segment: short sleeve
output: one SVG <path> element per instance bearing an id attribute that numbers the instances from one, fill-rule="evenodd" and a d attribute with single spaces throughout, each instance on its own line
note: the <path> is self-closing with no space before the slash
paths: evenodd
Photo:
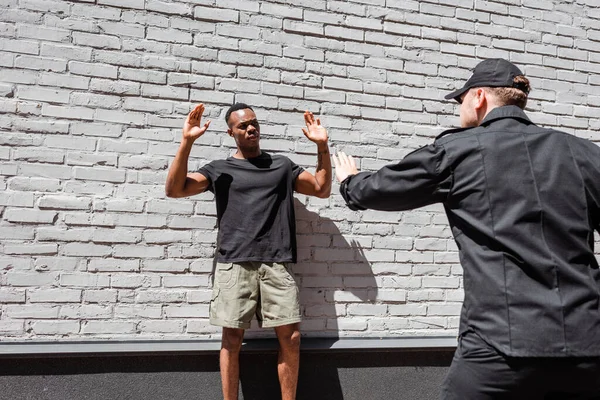
<path id="1" fill-rule="evenodd" d="M 301 173 L 304 172 L 304 168 L 301 167 L 290 160 L 290 162 L 292 170 L 292 182 L 295 182 Z"/>
<path id="2" fill-rule="evenodd" d="M 216 172 L 214 162 L 210 162 L 199 169 L 198 170 L 197 172 L 203 175 L 207 178 L 209 182 L 209 186 L 207 188 L 209 191 L 214 193 L 214 186 L 215 174 Z"/>

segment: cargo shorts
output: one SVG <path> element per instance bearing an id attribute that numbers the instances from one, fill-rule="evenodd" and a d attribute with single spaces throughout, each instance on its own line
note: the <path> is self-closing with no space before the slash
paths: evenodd
<path id="1" fill-rule="evenodd" d="M 246 329 L 250 327 L 252 318 L 256 315 L 260 327 L 276 327 L 300 322 L 299 289 L 293 277 L 286 264 L 273 262 L 253 262 L 217 263 L 215 271 L 212 296 L 210 304 L 210 323 L 217 326 Z"/>

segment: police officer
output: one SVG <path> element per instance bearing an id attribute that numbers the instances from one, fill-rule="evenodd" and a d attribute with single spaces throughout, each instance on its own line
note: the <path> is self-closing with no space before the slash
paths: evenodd
<path id="1" fill-rule="evenodd" d="M 352 210 L 370 209 L 396 211 L 412 209 L 435 203 L 443 203 L 457 246 L 464 273 L 465 298 L 461 312 L 458 347 L 442 388 L 442 399 L 583 399 L 600 398 L 600 269 L 594 254 L 594 231 L 600 227 L 600 148 L 592 142 L 552 129 L 542 128 L 531 122 L 524 111 L 530 87 L 529 82 L 515 65 L 503 59 L 487 59 L 478 64 L 464 86 L 445 97 L 460 102 L 461 128 L 444 132 L 431 144 L 415 151 L 396 164 L 386 166 L 376 172 L 358 172 L 354 160 L 343 153 L 333 157 L 341 194 Z"/>

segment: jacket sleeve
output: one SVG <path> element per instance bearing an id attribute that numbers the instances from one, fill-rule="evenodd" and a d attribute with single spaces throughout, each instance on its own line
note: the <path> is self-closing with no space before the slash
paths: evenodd
<path id="1" fill-rule="evenodd" d="M 449 161 L 443 147 L 434 143 L 428 146 L 423 147 L 411 153 L 398 163 L 386 166 L 375 172 L 361 172 L 347 178 L 341 183 L 340 192 L 349 207 L 353 210 L 361 210 L 368 209 L 390 211 L 399 211 L 417 208 L 431 204 L 445 201 L 450 191 L 453 177 Z"/>

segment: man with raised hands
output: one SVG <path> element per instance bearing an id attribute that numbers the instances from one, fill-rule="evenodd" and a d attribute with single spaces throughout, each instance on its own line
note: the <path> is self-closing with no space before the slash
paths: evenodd
<path id="1" fill-rule="evenodd" d="M 210 305 L 210 324 L 223 327 L 220 357 L 220 366 L 224 400 L 238 399 L 239 371 L 239 356 L 245 329 L 249 328 L 255 314 L 260 327 L 273 327 L 279 341 L 278 372 L 283 400 L 295 400 L 299 365 L 300 334 L 299 325 L 301 320 L 298 287 L 287 264 L 296 262 L 296 243 L 293 192 L 324 198 L 330 195 L 332 174 L 327 131 L 310 111 L 304 113 L 306 128 L 301 129 L 305 136 L 317 145 L 317 167 L 314 175 L 300 167 L 285 156 L 265 152 L 260 149 L 260 125 L 252 108 L 244 103 L 235 103 L 226 111 L 225 120 L 228 127 L 227 134 L 235 140 L 237 148 L 233 155 L 223 160 L 212 161 L 195 172 L 188 172 L 188 160 L 194 141 L 205 133 L 211 122 L 200 123 L 205 106 L 201 103 L 189 114 L 184 124 L 182 141 L 169 171 L 166 183 L 167 197 L 188 197 L 210 190 L 215 195 L 218 223 L 218 234 L 212 299 Z"/>

